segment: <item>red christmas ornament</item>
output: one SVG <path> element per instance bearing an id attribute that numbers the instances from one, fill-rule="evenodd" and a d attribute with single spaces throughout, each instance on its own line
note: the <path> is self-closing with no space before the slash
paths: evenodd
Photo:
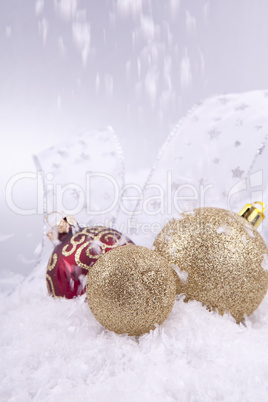
<path id="1" fill-rule="evenodd" d="M 60 297 L 64 297 L 70 299 L 83 294 L 86 292 L 86 278 L 88 270 L 93 266 L 100 256 L 110 250 L 119 246 L 123 246 L 129 243 L 133 243 L 130 239 L 114 229 L 99 226 L 93 227 L 81 228 L 72 217 L 65 217 L 52 229 L 48 232 L 48 236 L 53 243 L 56 244 L 47 266 L 46 280 L 49 295 Z"/>

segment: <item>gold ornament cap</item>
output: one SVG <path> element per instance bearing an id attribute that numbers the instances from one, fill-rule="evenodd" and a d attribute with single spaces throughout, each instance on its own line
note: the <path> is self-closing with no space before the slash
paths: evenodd
<path id="1" fill-rule="evenodd" d="M 71 226 L 73 228 L 75 232 L 79 230 L 79 226 L 77 222 L 74 218 L 70 216 L 64 217 L 60 220 L 59 220 L 55 226 L 52 226 L 49 221 L 49 219 L 50 215 L 55 214 L 61 214 L 54 211 L 47 215 L 47 222 L 51 228 L 47 233 L 47 236 L 52 243 L 56 242 L 59 238 L 61 234 L 67 234 L 70 230 Z"/>
<path id="2" fill-rule="evenodd" d="M 239 213 L 240 216 L 244 218 L 256 228 L 257 228 L 264 219 L 265 217 L 264 213 L 265 207 L 263 202 L 255 202 L 251 204 L 246 204 L 246 205 Z M 262 208 L 261 210 L 254 205 L 258 205 Z"/>

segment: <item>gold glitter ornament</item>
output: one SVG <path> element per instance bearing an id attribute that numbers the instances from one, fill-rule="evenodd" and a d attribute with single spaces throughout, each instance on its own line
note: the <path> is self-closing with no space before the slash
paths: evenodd
<path id="1" fill-rule="evenodd" d="M 241 215 L 222 209 L 214 208 L 199 208 L 190 213 L 183 213 L 180 219 L 171 219 L 159 234 L 154 243 L 155 250 L 167 259 L 169 263 L 178 267 L 179 271 L 176 283 L 178 295 L 184 293 L 186 297 L 185 301 L 192 300 L 200 301 L 210 309 L 217 310 L 221 315 L 228 311 L 239 323 L 245 315 L 251 315 L 262 301 L 268 289 L 268 250 L 263 239 L 256 229 L 253 224 L 249 223 L 252 216 L 252 212 L 256 212 L 254 207 L 249 213 L 249 208 L 241 210 Z M 258 222 L 265 217 L 260 211 Z"/>
<path id="2" fill-rule="evenodd" d="M 141 246 L 127 245 L 110 251 L 101 257 L 95 264 L 88 273 L 87 278 L 87 302 L 93 314 L 102 326 L 110 330 L 120 334 L 126 333 L 133 336 L 139 336 L 155 328 L 155 324 L 162 324 L 171 312 L 174 305 L 176 294 L 176 279 L 173 271 L 169 266 L 166 260 L 154 251 Z"/>

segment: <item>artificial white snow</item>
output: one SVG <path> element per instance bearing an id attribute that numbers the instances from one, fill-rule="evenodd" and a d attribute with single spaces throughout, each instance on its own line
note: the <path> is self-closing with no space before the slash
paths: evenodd
<path id="1" fill-rule="evenodd" d="M 4 242 L 9 239 L 13 237 L 14 235 L 14 233 L 10 233 L 12 234 L 0 234 L 0 242 Z"/>
<path id="2" fill-rule="evenodd" d="M 69 281 L 69 282 L 71 290 L 73 291 L 74 287 L 74 281 L 71 277 Z"/>
<path id="3" fill-rule="evenodd" d="M 67 21 L 69 20 L 76 15 L 77 9 L 77 0 L 54 0 L 54 6 L 57 13 L 61 18 Z"/>
<path id="4" fill-rule="evenodd" d="M 174 269 L 180 279 L 183 283 L 186 283 L 188 279 L 188 272 L 180 269 L 177 265 L 173 264 L 170 265 L 172 269 Z"/>
<path id="5" fill-rule="evenodd" d="M 101 252 L 103 244 L 100 240 L 96 239 L 95 239 L 91 242 L 90 247 L 90 249 L 96 253 L 97 254 L 99 254 Z"/>
<path id="6" fill-rule="evenodd" d="M 82 290 L 86 285 L 87 281 L 87 276 L 82 274 L 81 275 L 80 274 L 78 278 L 79 280 L 81 285 L 80 285 L 78 289 L 78 294 L 79 292 L 81 287 Z"/>
<path id="7" fill-rule="evenodd" d="M 186 88 L 191 85 L 192 81 L 191 64 L 190 60 L 188 56 L 187 50 L 185 50 L 185 54 L 182 59 L 181 61 L 180 72 L 180 78 L 181 84 L 183 88 Z"/>
<path id="8" fill-rule="evenodd" d="M 183 215 L 189 215 L 194 216 L 195 214 L 195 210 L 191 210 L 183 212 L 183 214 L 182 213 L 178 219 L 182 219 L 185 217 Z"/>
<path id="9" fill-rule="evenodd" d="M 156 27 L 154 22 L 152 18 L 144 15 L 141 15 L 140 22 L 141 26 L 141 30 L 145 38 L 149 41 L 154 39 L 155 35 Z"/>
<path id="10" fill-rule="evenodd" d="M 221 227 L 217 228 L 216 232 L 218 233 L 216 234 L 220 234 L 224 233 L 227 234 L 227 235 L 231 233 L 231 228 L 226 226 L 219 226 Z"/>
<path id="11" fill-rule="evenodd" d="M 107 96 L 112 97 L 113 93 L 114 85 L 113 77 L 109 74 L 105 74 L 105 80 L 104 78 L 105 84 L 105 91 Z"/>
<path id="12" fill-rule="evenodd" d="M 49 28 L 49 24 L 46 18 L 42 18 L 42 20 L 38 21 L 38 27 L 39 33 L 41 36 L 43 41 L 43 45 L 47 44 L 46 43 Z"/>
<path id="13" fill-rule="evenodd" d="M 266 254 L 265 254 L 261 265 L 264 270 L 267 271 L 268 271 L 268 255 Z"/>
<path id="14" fill-rule="evenodd" d="M 71 300 L 52 298 L 48 296 L 45 283 L 45 266 L 44 261 L 33 273 L 16 287 L 15 291 L 8 295 L 1 293 L 1 382 L 0 399 L 26 402 L 31 400 L 46 401 L 61 400 L 65 402 L 72 401 L 179 401 L 266 401 L 268 388 L 267 376 L 268 318 L 268 300 L 267 296 L 256 312 L 242 324 L 238 325 L 230 315 L 221 316 L 208 311 L 199 303 L 194 301 L 185 303 L 182 298 L 178 298 L 171 314 L 164 324 L 149 333 L 139 337 L 129 337 L 125 335 L 118 335 L 102 328 L 90 312 L 84 296 Z"/>
<path id="15" fill-rule="evenodd" d="M 174 218 L 178 221 L 179 220 L 183 220 L 185 217 L 185 215 L 194 215 L 194 211 L 187 211 L 182 214 L 175 215 L 177 216 Z"/>
<path id="16" fill-rule="evenodd" d="M 10 38 L 12 34 L 12 28 L 10 26 L 6 26 L 5 33 L 7 38 Z"/>
<path id="17" fill-rule="evenodd" d="M 242 241 L 245 245 L 248 241 L 249 240 L 245 237 L 242 237 Z"/>
<path id="18" fill-rule="evenodd" d="M 95 83 L 95 89 L 97 94 L 99 93 L 100 85 L 100 74 L 98 73 L 96 74 Z"/>
<path id="19" fill-rule="evenodd" d="M 67 52 L 67 49 L 64 43 L 64 40 L 62 36 L 59 36 L 57 42 L 60 53 L 62 57 L 65 57 Z"/>
<path id="20" fill-rule="evenodd" d="M 245 225 L 245 227 L 246 231 L 249 236 L 249 237 L 254 238 L 255 236 L 251 226 L 247 225 Z"/>
<path id="21" fill-rule="evenodd" d="M 172 234 L 166 233 L 164 235 L 165 240 L 169 243 L 171 243 L 173 238 Z"/>
<path id="22" fill-rule="evenodd" d="M 127 240 L 126 236 L 122 234 L 122 235 L 119 240 L 118 242 L 118 246 L 120 246 L 126 243 L 127 241 Z"/>
<path id="23" fill-rule="evenodd" d="M 206 20 L 208 19 L 208 15 L 210 10 L 210 3 L 208 0 L 203 7 L 203 11 L 205 20 Z"/>
<path id="24" fill-rule="evenodd" d="M 191 15 L 191 14 L 187 9 L 186 12 L 186 23 L 187 33 L 191 35 L 195 33 L 196 29 L 196 21 L 195 17 Z"/>
<path id="25" fill-rule="evenodd" d="M 141 14 L 142 10 L 142 0 L 134 0 L 136 1 L 130 0 L 117 0 L 116 6 L 120 14 L 125 17 L 131 15 L 137 15 Z"/>
<path id="26" fill-rule="evenodd" d="M 157 91 L 158 74 L 155 68 L 151 67 L 153 68 L 148 69 L 148 71 L 145 78 L 145 90 L 152 103 L 153 105 L 156 99 Z"/>
<path id="27" fill-rule="evenodd" d="M 90 24 L 83 22 L 75 21 L 77 22 L 73 22 L 72 26 L 73 40 L 81 54 L 84 67 L 87 63 L 90 47 Z"/>
<path id="28" fill-rule="evenodd" d="M 44 9 L 45 1 L 43 0 L 37 0 L 35 4 L 35 15 L 37 16 L 41 15 Z"/>
<path id="29" fill-rule="evenodd" d="M 180 4 L 180 0 L 170 0 L 169 3 L 170 3 L 170 7 L 172 15 L 176 14 L 178 12 Z"/>
<path id="30" fill-rule="evenodd" d="M 57 102 L 57 107 L 60 112 L 62 108 L 62 98 L 60 94 L 59 93 L 57 97 L 57 101 L 56 104 Z"/>

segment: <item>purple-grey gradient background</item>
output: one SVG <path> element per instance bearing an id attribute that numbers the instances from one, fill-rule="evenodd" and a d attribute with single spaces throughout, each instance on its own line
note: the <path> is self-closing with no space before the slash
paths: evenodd
<path id="1" fill-rule="evenodd" d="M 42 216 L 25 217 L 15 215 L 5 203 L 5 186 L 10 177 L 18 172 L 36 171 L 31 156 L 54 144 L 84 132 L 111 125 L 120 139 L 124 152 L 127 169 L 150 167 L 166 137 L 176 122 L 198 101 L 214 94 L 236 92 L 268 88 L 268 0 L 166 0 L 86 0 L 0 0 L 0 108 L 1 158 L 1 227 L 0 231 L 1 261 L 1 270 L 28 274 L 34 263 L 34 249 L 40 241 L 42 230 Z M 28 180 L 15 194 L 17 204 L 33 207 L 37 198 L 33 184 Z"/>

